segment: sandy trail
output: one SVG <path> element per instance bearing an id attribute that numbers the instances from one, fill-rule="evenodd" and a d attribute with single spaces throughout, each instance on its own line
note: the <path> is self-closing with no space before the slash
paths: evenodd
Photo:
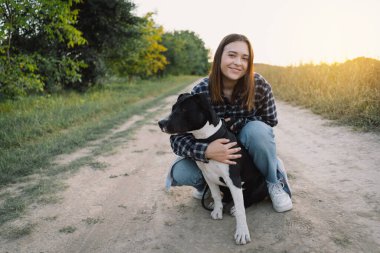
<path id="1" fill-rule="evenodd" d="M 222 221 L 211 220 L 209 212 L 202 208 L 200 202 L 192 198 L 190 187 L 174 187 L 169 194 L 164 191 L 164 180 L 167 169 L 174 157 L 169 146 L 169 137 L 159 131 L 156 122 L 169 111 L 176 96 L 168 97 L 156 110 L 151 110 L 141 117 L 134 118 L 113 132 L 128 131 L 133 125 L 138 126 L 132 137 L 127 137 L 110 153 L 95 157 L 97 161 L 108 165 L 105 170 L 95 170 L 89 167 L 85 167 L 65 181 L 69 188 L 61 193 L 63 199 L 60 203 L 39 207 L 32 210 L 19 222 L 31 222 L 36 224 L 34 231 L 29 235 L 16 240 L 0 238 L 0 252 L 129 252 L 272 252 L 380 252 L 380 135 L 354 132 L 344 127 L 332 126 L 329 122 L 307 111 L 278 102 L 280 124 L 275 129 L 279 157 L 283 159 L 289 175 L 294 194 L 294 209 L 286 213 L 275 213 L 269 199 L 247 209 L 247 219 L 253 241 L 245 246 L 236 246 L 233 239 L 235 220 L 226 213 Z M 63 233 L 58 230 L 68 226 L 75 227 L 74 233 Z M 76 157 L 85 152 L 81 150 L 65 158 Z"/>

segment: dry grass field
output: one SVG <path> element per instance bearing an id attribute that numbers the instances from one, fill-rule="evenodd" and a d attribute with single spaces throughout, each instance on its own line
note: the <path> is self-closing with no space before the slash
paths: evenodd
<path id="1" fill-rule="evenodd" d="M 316 65 L 308 64 L 284 67 L 259 64 L 256 67 L 256 71 L 260 73 L 272 84 L 275 96 L 280 99 L 290 103 L 311 109 L 314 113 L 318 113 L 327 118 L 336 120 L 341 123 L 353 126 L 362 130 L 380 131 L 380 61 L 374 59 L 361 57 L 341 63 Z"/>

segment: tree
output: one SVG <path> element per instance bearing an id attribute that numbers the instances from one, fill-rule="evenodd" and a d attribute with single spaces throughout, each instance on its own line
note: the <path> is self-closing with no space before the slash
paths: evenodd
<path id="1" fill-rule="evenodd" d="M 168 50 L 161 44 L 162 40 L 163 31 L 163 27 L 156 25 L 152 17 L 153 13 L 148 13 L 144 18 L 146 22 L 144 27 L 142 28 L 143 36 L 143 40 L 145 43 L 145 47 L 141 54 L 141 63 L 142 67 L 140 72 L 142 75 L 149 76 L 156 74 L 158 71 L 162 71 L 165 67 L 167 63 L 166 57 L 162 53 Z"/>
<path id="2" fill-rule="evenodd" d="M 177 75 L 180 74 L 199 75 L 203 75 L 207 73 L 209 69 L 209 65 L 208 60 L 209 51 L 205 48 L 204 43 L 194 32 L 188 31 L 175 31 L 172 33 L 168 32 L 163 35 L 162 43 L 168 49 L 164 54 L 168 61 L 168 65 L 164 72 L 164 73 Z"/>
<path id="3" fill-rule="evenodd" d="M 78 70 L 86 65 L 81 62 L 70 57 L 67 53 L 66 48 L 84 44 L 86 41 L 82 36 L 81 32 L 74 27 L 78 12 L 71 9 L 72 5 L 81 0 L 69 0 L 68 2 L 59 0 L 31 0 L 27 1 L 17 0 L 4 0 L 0 5 L 0 68 L 2 71 L 0 77 L 0 94 L 5 97 L 23 96 L 31 92 L 42 91 L 46 86 L 48 80 L 47 76 L 58 76 L 58 82 L 70 82 L 79 79 Z M 50 75 L 49 70 L 53 70 L 58 75 Z"/>
<path id="4" fill-rule="evenodd" d="M 152 17 L 154 13 L 148 13 L 143 18 L 139 30 L 141 33 L 141 38 L 133 43 L 124 45 L 123 52 L 133 52 L 129 58 L 125 58 L 115 64 L 118 74 L 131 77 L 135 76 L 143 77 L 149 77 L 156 74 L 160 71 L 163 71 L 167 63 L 166 57 L 163 54 L 167 49 L 161 44 L 163 32 L 163 27 L 156 24 Z"/>
<path id="5" fill-rule="evenodd" d="M 118 0 L 87 0 L 74 6 L 79 9 L 78 23 L 75 27 L 83 32 L 83 37 L 87 40 L 88 44 L 75 48 L 72 53 L 85 62 L 89 66 L 82 73 L 82 84 L 76 84 L 74 85 L 90 86 L 97 83 L 109 72 L 115 71 L 116 67 L 122 60 L 134 58 L 136 53 L 133 50 L 133 45 L 136 45 L 142 39 L 142 33 L 138 27 L 143 23 L 143 19 L 134 15 L 131 11 L 136 7 L 131 1 Z M 132 50 L 125 50 L 126 46 Z"/>

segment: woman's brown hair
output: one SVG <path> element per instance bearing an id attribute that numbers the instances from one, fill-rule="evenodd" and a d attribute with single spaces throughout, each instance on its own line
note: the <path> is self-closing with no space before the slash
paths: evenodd
<path id="1" fill-rule="evenodd" d="M 221 67 L 221 60 L 224 49 L 225 46 L 233 42 L 242 41 L 246 43 L 248 47 L 249 53 L 248 65 L 246 74 L 241 78 L 238 81 L 234 89 L 232 96 L 232 102 L 237 96 L 241 96 L 242 102 L 242 106 L 251 111 L 254 107 L 255 88 L 254 77 L 254 67 L 253 63 L 254 55 L 253 50 L 251 44 L 246 36 L 238 34 L 230 34 L 223 38 L 218 47 L 216 51 L 212 65 L 211 71 L 209 75 L 209 88 L 212 102 L 218 104 L 223 103 L 222 92 L 223 85 Z"/>

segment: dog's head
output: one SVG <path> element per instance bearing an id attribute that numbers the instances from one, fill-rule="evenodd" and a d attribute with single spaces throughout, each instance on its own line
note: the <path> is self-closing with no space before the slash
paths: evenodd
<path id="1" fill-rule="evenodd" d="M 171 114 L 166 118 L 158 122 L 159 126 L 163 132 L 170 134 L 180 134 L 200 129 L 208 122 L 215 126 L 220 122 L 216 114 L 213 110 L 206 96 L 203 93 L 192 95 L 188 93 L 185 93 L 178 96 L 177 102 L 173 105 Z"/>

